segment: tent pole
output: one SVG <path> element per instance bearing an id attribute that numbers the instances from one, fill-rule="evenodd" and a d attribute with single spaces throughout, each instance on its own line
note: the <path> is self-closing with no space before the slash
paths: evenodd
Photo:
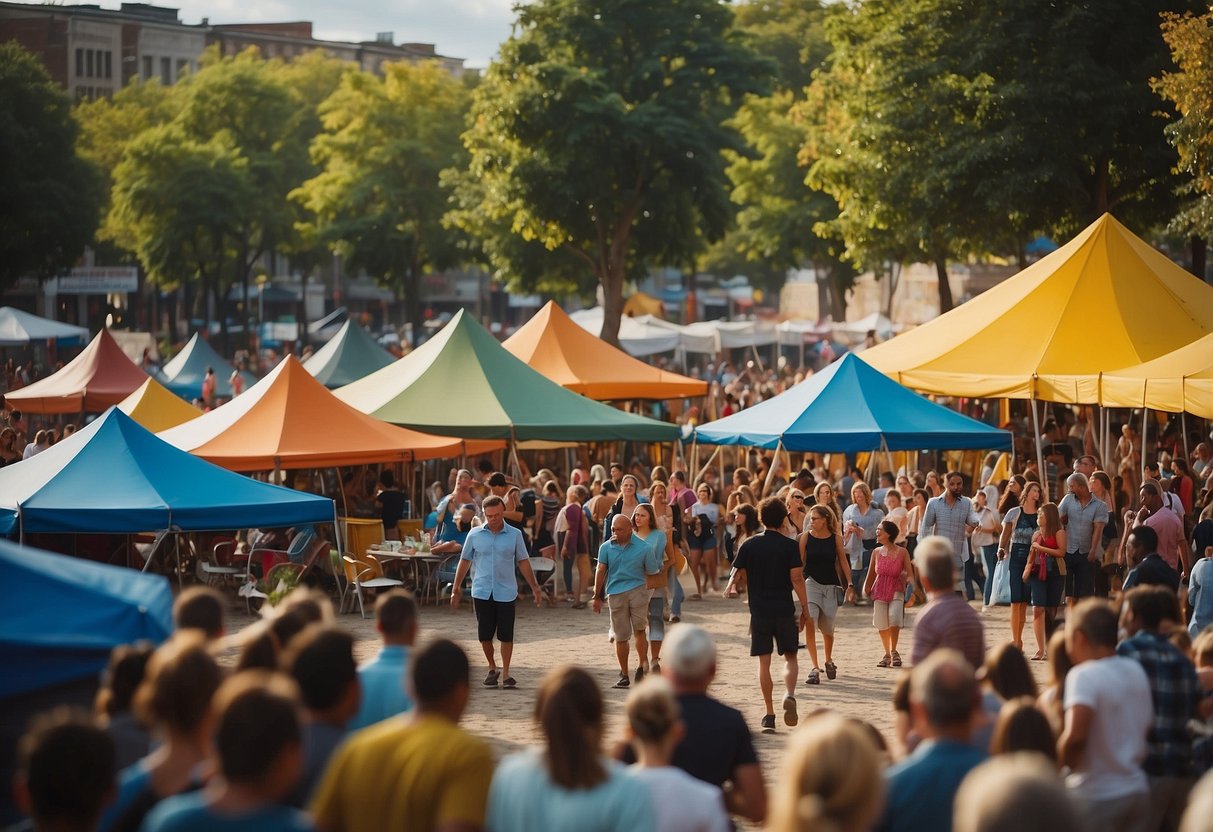
<path id="1" fill-rule="evenodd" d="M 1180 411 L 1180 418 L 1183 446 L 1184 458 L 1186 463 L 1190 458 L 1188 434 L 1186 428 L 1186 411 Z"/>
<path id="2" fill-rule="evenodd" d="M 1038 468 L 1038 472 L 1041 482 L 1045 500 L 1048 501 L 1049 497 L 1049 490 L 1046 472 L 1044 464 L 1039 425 L 1039 418 L 1037 410 L 1037 402 L 1033 391 L 1030 401 L 1031 413 Z"/>
<path id="3" fill-rule="evenodd" d="M 1102 447 L 1103 425 L 1102 413 L 1104 408 L 1097 404 L 1095 405 L 1093 433 L 1093 444 L 1097 450 Z M 1085 451 L 1085 442 L 1084 444 L 1084 453 Z"/>
<path id="4" fill-rule="evenodd" d="M 699 481 L 707 467 L 709 467 L 721 451 L 722 446 L 716 445 L 711 455 L 701 468 L 700 467 L 692 481 L 691 487 L 696 488 Z"/>
<path id="5" fill-rule="evenodd" d="M 1141 479 L 1145 480 L 1145 447 L 1146 421 L 1150 414 L 1150 409 L 1143 405 L 1141 408 Z"/>
<path id="6" fill-rule="evenodd" d="M 777 446 L 773 455 L 771 464 L 768 469 L 768 473 L 764 483 L 761 495 L 757 498 L 763 499 L 767 496 L 774 477 L 775 463 L 782 448 L 783 450 L 782 435 L 777 442 Z"/>

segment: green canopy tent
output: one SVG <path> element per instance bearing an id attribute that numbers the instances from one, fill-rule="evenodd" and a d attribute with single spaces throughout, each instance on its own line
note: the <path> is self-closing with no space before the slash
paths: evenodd
<path id="1" fill-rule="evenodd" d="M 304 368 L 327 388 L 332 389 L 349 384 L 389 365 L 396 359 L 381 347 L 366 331 L 348 318 L 332 339 L 303 363 Z"/>
<path id="2" fill-rule="evenodd" d="M 680 436 L 677 426 L 621 411 L 571 392 L 540 374 L 505 349 L 491 334 L 461 309 L 442 330 L 422 346 L 387 367 L 335 391 L 337 397 L 361 411 L 388 422 L 426 432 L 456 437 L 512 440 L 587 441 L 626 440 L 652 442 L 674 441 Z"/>

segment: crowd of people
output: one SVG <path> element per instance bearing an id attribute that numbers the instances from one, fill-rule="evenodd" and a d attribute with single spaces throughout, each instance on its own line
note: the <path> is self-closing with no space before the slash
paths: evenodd
<path id="1" fill-rule="evenodd" d="M 458 609 L 470 594 L 485 676 L 454 640 L 470 633 L 421 633 L 417 604 L 406 590 L 385 591 L 374 602 L 381 651 L 361 667 L 326 595 L 300 587 L 240 638 L 233 665 L 219 662 L 227 600 L 210 589 L 187 589 L 175 603 L 176 634 L 162 646 L 130 645 L 115 650 L 93 716 L 54 711 L 37 720 L 21 744 L 16 794 L 37 829 L 457 829 L 724 830 L 736 820 L 778 830 L 998 830 L 1027 823 L 1043 829 L 1206 830 L 1213 820 L 1213 740 L 1213 456 L 1202 442 L 1189 460 L 1172 460 L 1169 477 L 1147 465 L 1132 495 L 1089 454 L 1013 473 L 991 458 L 975 476 L 928 471 L 826 472 L 816 461 L 752 455 L 743 466 L 695 472 L 617 463 L 513 477 L 487 467 L 456 471 L 430 495 L 433 551 L 452 555 L 449 604 Z M 537 679 L 514 678 L 516 604 L 530 601 L 602 617 L 626 701 L 626 729 L 608 736 L 606 693 L 584 667 L 561 664 Z M 895 731 L 811 705 L 815 686 L 860 678 L 856 646 L 837 639 L 839 610 L 849 604 L 867 608 L 891 692 Z M 685 607 L 712 595 L 746 604 L 760 713 L 748 716 L 711 695 L 719 659 L 711 634 L 682 618 Z M 537 745 L 496 761 L 486 740 L 460 727 L 474 687 L 532 690 Z M 752 730 L 773 733 L 793 729 L 777 768 L 763 772 Z M 390 476 L 377 483 L 384 511 L 399 512 L 402 497 Z M 1010 604 L 1010 626 L 993 626 L 992 606 Z M 1030 605 L 1034 652 L 1023 646 Z"/>

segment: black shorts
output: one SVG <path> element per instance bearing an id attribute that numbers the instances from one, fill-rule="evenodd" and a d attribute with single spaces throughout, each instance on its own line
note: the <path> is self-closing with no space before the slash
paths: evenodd
<path id="1" fill-rule="evenodd" d="M 780 655 L 796 654 L 799 643 L 799 629 L 794 615 L 782 616 L 768 616 L 751 614 L 751 656 L 771 655 L 772 651 L 773 640 Z"/>
<path id="2" fill-rule="evenodd" d="M 478 627 L 478 642 L 490 642 L 496 637 L 499 642 L 510 643 L 514 642 L 515 601 L 505 602 L 496 601 L 491 598 L 486 600 L 473 598 L 474 609 L 476 614 Z"/>

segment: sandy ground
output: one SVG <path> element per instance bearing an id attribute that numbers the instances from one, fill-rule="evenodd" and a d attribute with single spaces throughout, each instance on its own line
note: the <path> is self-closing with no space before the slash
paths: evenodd
<path id="1" fill-rule="evenodd" d="M 511 673 L 519 681 L 517 690 L 486 689 L 479 686 L 487 667 L 476 637 L 475 618 L 467 599 L 458 612 L 446 605 L 422 607 L 421 624 L 423 635 L 439 634 L 457 641 L 467 650 L 472 662 L 473 691 L 463 725 L 490 742 L 499 756 L 541 741 L 532 717 L 535 690 L 546 671 L 562 664 L 579 664 L 599 679 L 607 704 L 608 744 L 622 737 L 623 706 L 628 691 L 610 689 L 618 675 L 613 645 L 607 641 L 607 614 L 595 615 L 590 608 L 575 611 L 567 606 L 537 609 L 531 601 L 520 602 L 517 610 L 516 643 Z M 823 672 L 819 686 L 806 686 L 803 681 L 810 667 L 807 651 L 801 650 L 797 696 L 801 715 L 823 706 L 865 720 L 877 727 L 892 745 L 894 718 L 890 697 L 898 671 L 876 667 L 883 653 L 878 635 L 871 623 L 871 607 L 844 607 L 839 611 L 834 659 L 839 668 L 836 681 L 827 681 Z M 750 724 L 768 783 L 773 782 L 790 730 L 779 721 L 776 735 L 761 735 L 758 725 L 764 711 L 756 677 L 756 661 L 748 655 L 748 608 L 743 599 L 733 601 L 717 594 L 684 603 L 682 621 L 707 628 L 718 644 L 718 674 L 710 692 L 718 699 L 740 710 Z M 362 620 L 356 610 L 337 618 L 357 639 L 356 650 L 359 661 L 372 657 L 379 647 L 372 619 Z M 1009 639 L 1009 607 L 993 608 L 985 615 L 987 647 Z M 914 608 L 907 612 L 907 626 L 900 641 L 900 652 L 908 664 L 912 649 Z M 231 630 L 241 629 L 252 620 L 242 610 L 233 617 Z M 1039 681 L 1046 677 L 1043 663 L 1031 663 Z M 1024 642 L 1030 652 L 1034 646 L 1029 622 Z M 776 710 L 782 694 L 776 677 Z M 773 670 L 782 671 L 782 661 L 775 659 Z M 693 586 L 688 574 L 682 579 Z"/>

